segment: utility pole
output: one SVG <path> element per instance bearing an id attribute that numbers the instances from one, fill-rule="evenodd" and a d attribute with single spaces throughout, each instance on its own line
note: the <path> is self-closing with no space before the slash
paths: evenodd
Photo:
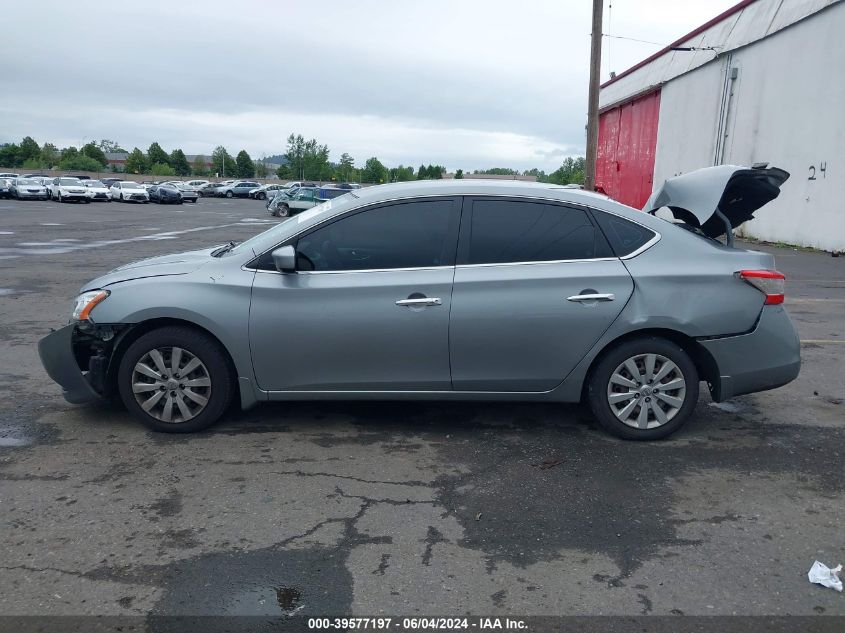
<path id="1" fill-rule="evenodd" d="M 585 189 L 590 191 L 594 190 L 597 146 L 598 140 L 598 109 L 600 78 L 602 32 L 603 0 L 593 0 L 590 70 L 588 101 L 587 135 L 586 144 Z"/>

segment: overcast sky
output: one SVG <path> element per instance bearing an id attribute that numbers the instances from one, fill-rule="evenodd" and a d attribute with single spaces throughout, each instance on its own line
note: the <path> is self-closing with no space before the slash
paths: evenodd
<path id="1" fill-rule="evenodd" d="M 157 141 L 168 151 L 180 146 L 186 153 L 208 154 L 221 143 L 233 153 L 245 148 L 254 158 L 281 152 L 290 131 L 327 143 L 334 161 L 346 150 L 361 164 L 372 155 L 389 165 L 439 163 L 452 170 L 503 166 L 554 170 L 565 156 L 583 154 L 591 11 L 591 0 L 417 0 L 201 1 L 48 0 L 37 3 L 7 3 L 0 15 L 0 57 L 5 60 L 0 98 L 0 142 L 18 141 L 25 135 L 63 147 L 106 137 L 130 150 Z M 667 44 L 733 5 L 734 0 L 606 0 L 604 33 Z M 620 72 L 659 49 L 657 45 L 605 38 L 602 80 L 613 70 Z"/>

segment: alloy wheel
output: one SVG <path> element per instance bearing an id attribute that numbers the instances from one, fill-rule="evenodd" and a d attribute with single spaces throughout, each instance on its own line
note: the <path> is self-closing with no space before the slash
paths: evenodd
<path id="1" fill-rule="evenodd" d="M 686 381 L 678 365 L 668 358 L 658 354 L 638 354 L 627 359 L 614 370 L 607 385 L 607 401 L 613 414 L 622 422 L 628 426 L 639 429 L 650 429 L 662 426 L 672 420 L 678 413 L 684 403 L 686 395 Z"/>
<path id="2" fill-rule="evenodd" d="M 209 372 L 200 359 L 184 349 L 177 347 L 164 347 L 151 350 L 142 356 L 132 369 L 132 391 L 137 403 L 147 414 L 160 421 L 168 423 L 178 423 L 187 421 L 199 415 L 205 408 L 211 396 L 211 381 Z"/>

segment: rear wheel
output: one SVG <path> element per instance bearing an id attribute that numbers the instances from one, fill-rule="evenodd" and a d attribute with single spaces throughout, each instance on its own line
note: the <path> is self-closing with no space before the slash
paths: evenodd
<path id="1" fill-rule="evenodd" d="M 290 214 L 290 208 L 287 204 L 283 204 L 278 208 L 277 212 L 277 216 L 280 217 L 288 217 Z"/>
<path id="2" fill-rule="evenodd" d="M 227 191 L 225 195 L 228 198 L 232 198 L 233 196 L 233 192 L 231 191 Z"/>
<path id="3" fill-rule="evenodd" d="M 591 409 L 601 425 L 609 432 L 625 439 L 640 440 L 651 440 L 664 438 L 678 430 L 689 418 L 697 403 L 699 392 L 699 378 L 697 369 L 687 353 L 678 345 L 666 339 L 655 337 L 643 337 L 623 343 L 605 355 L 594 369 L 588 381 L 588 398 Z"/>
<path id="4" fill-rule="evenodd" d="M 234 391 L 234 381 L 225 352 L 218 343 L 206 334 L 188 327 L 173 326 L 157 329 L 143 335 L 131 344 L 121 359 L 118 372 L 118 387 L 123 401 L 130 413 L 148 427 L 156 431 L 178 433 L 198 431 L 209 427 L 220 419 L 230 404 Z"/>

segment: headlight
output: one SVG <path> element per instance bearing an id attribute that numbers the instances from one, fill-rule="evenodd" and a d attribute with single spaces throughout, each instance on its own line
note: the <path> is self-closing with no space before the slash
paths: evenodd
<path id="1" fill-rule="evenodd" d="M 88 320 L 91 310 L 97 305 L 108 297 L 110 292 L 106 290 L 95 290 L 86 292 L 80 295 L 75 299 L 75 303 L 72 314 L 72 320 L 83 321 Z"/>

